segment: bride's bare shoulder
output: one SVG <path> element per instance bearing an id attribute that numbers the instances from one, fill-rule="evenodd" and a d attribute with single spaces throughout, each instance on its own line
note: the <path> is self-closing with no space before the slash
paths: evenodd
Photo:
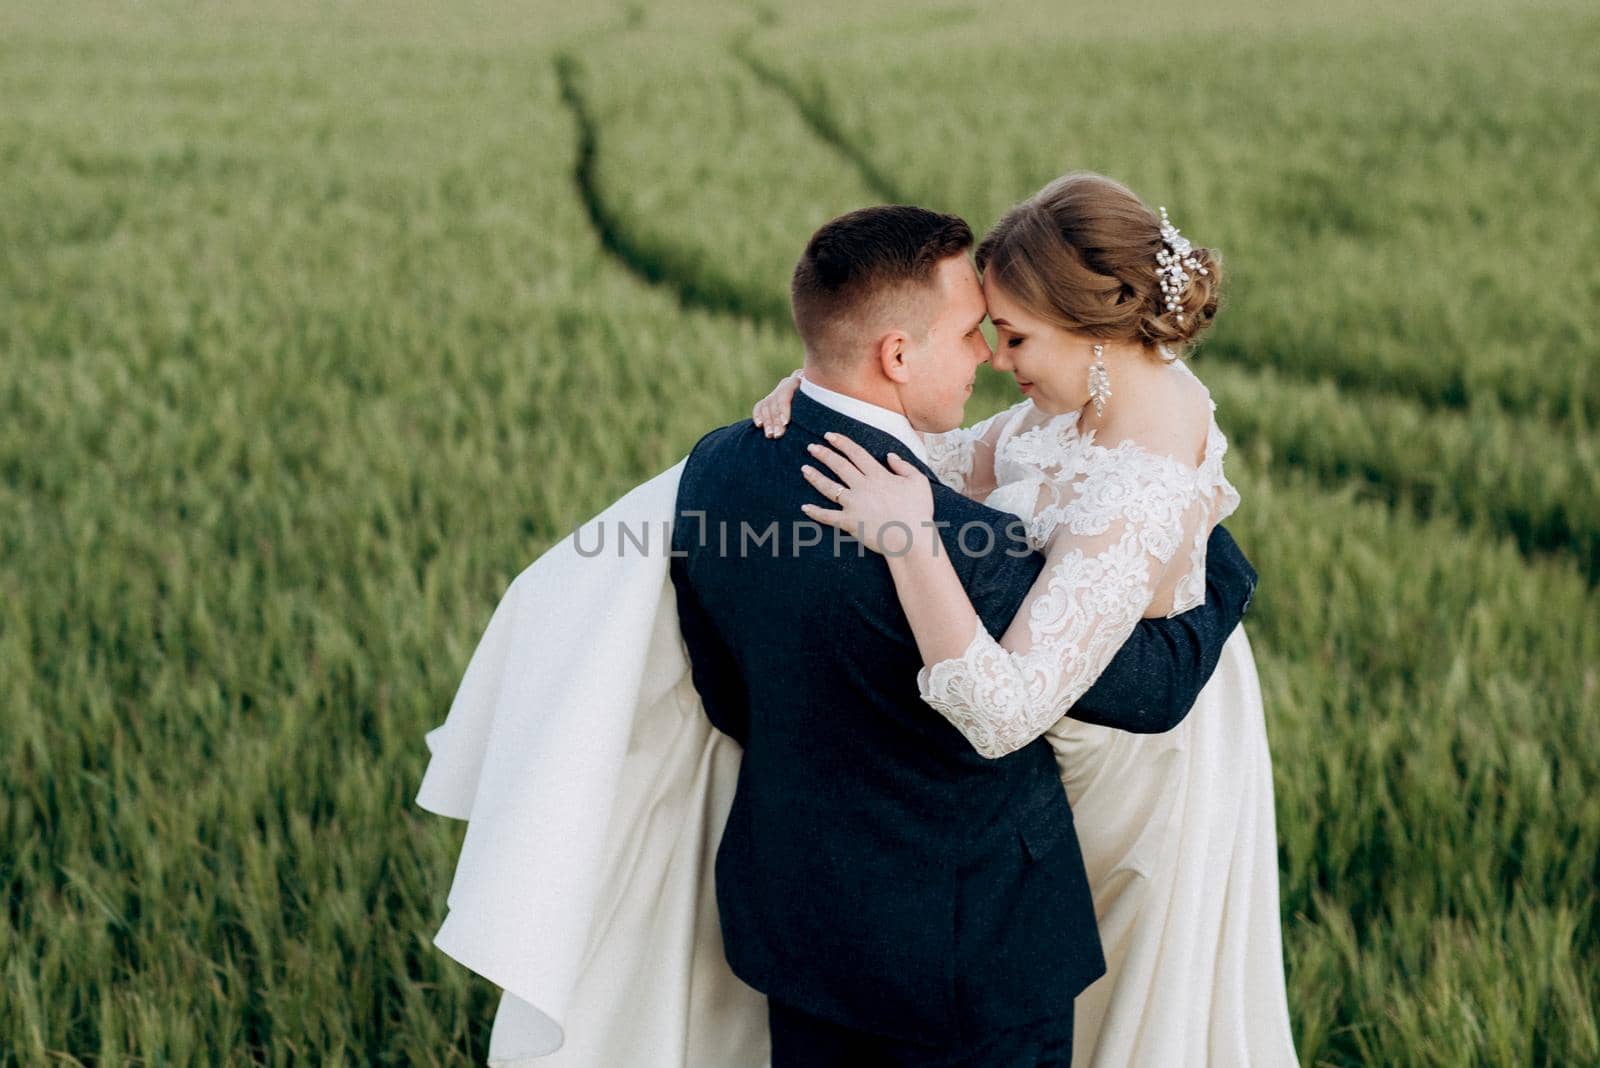
<path id="1" fill-rule="evenodd" d="M 1186 464 L 1197 467 L 1203 462 L 1212 418 L 1211 394 L 1204 383 L 1185 366 L 1175 365 L 1156 377 L 1138 405 L 1130 405 L 1121 415 L 1113 435 L 1122 440 L 1133 440 L 1147 450 L 1174 458 Z"/>

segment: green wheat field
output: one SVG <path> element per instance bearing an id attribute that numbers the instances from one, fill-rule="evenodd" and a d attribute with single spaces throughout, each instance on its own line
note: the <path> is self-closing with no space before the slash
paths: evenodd
<path id="1" fill-rule="evenodd" d="M 0 702 L 0 1065 L 453 1064 L 482 1062 L 498 991 L 433 949 L 463 827 L 415 808 L 426 731 L 441 721 L 489 613 L 515 574 L 583 519 L 680 458 L 705 430 L 737 419 L 801 356 L 786 313 L 786 277 L 809 232 L 839 211 L 893 199 L 961 213 L 980 234 L 1007 207 L 1065 169 L 1094 168 L 1127 182 L 1227 262 L 1226 308 L 1192 366 L 1212 388 L 1244 504 L 1229 525 L 1263 576 L 1250 618 L 1275 766 L 1286 959 L 1296 1040 L 1305 1065 L 1600 1065 L 1600 136 L 1600 11 L 1591 0 L 1160 4 L 646 4 L 199 2 L 8 4 L 0 15 Z M 1013 402 L 1009 378 L 982 371 L 970 418 Z"/>

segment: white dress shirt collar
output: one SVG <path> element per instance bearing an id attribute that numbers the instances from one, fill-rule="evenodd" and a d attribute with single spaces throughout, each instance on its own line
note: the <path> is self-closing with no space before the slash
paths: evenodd
<path id="1" fill-rule="evenodd" d="M 881 430 L 902 441 L 923 464 L 929 463 L 929 456 L 921 436 L 902 413 L 823 387 L 802 376 L 799 388 L 815 401 L 840 413 Z"/>

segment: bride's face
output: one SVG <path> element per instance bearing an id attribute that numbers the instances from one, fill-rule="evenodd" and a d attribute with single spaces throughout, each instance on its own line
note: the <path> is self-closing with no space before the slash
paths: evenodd
<path id="1" fill-rule="evenodd" d="M 1088 401 L 1088 369 L 1093 360 L 1093 339 L 1066 330 L 1033 314 L 991 278 L 986 278 L 983 287 L 990 318 L 995 327 L 997 338 L 991 364 L 996 370 L 1013 375 L 1020 389 L 1043 413 L 1057 414 L 1082 408 Z"/>

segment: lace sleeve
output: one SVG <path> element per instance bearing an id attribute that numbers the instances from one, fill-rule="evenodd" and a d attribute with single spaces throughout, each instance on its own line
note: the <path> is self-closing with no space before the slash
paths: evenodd
<path id="1" fill-rule="evenodd" d="M 982 500 L 995 486 L 994 463 L 995 444 L 1008 418 L 1027 402 L 1024 401 L 969 427 L 958 428 L 944 433 L 925 433 L 921 435 L 929 456 L 929 465 L 944 483 L 967 497 Z"/>
<path id="2" fill-rule="evenodd" d="M 1196 529 L 1207 525 L 1212 508 L 1191 466 L 1126 444 L 1107 451 L 1071 484 L 1048 483 L 1040 489 L 1039 516 L 1053 509 L 1059 520 L 1048 544 L 1046 564 L 1000 642 L 992 638 L 980 622 L 963 656 L 922 667 L 917 678 L 921 698 L 959 728 L 979 753 L 994 759 L 1024 747 L 1062 718 L 1097 679 L 1147 611 L 1170 563 L 1188 564 L 1177 552 L 1192 542 Z"/>

